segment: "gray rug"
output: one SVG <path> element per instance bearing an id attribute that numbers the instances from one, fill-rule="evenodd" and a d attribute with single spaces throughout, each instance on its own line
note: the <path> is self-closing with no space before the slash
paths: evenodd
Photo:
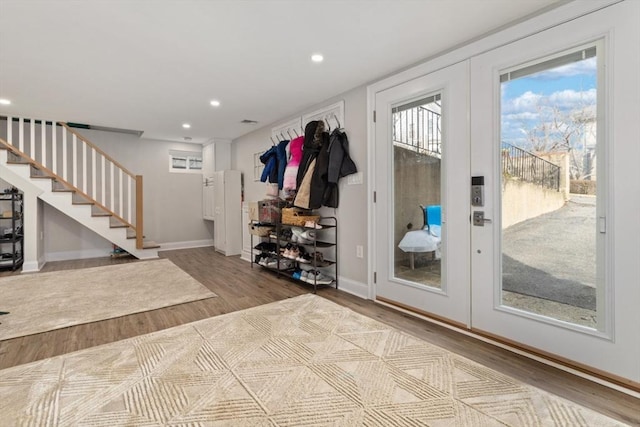
<path id="1" fill-rule="evenodd" d="M 8 339 L 131 314 L 217 296 L 170 261 L 163 259 L 157 260 L 81 269 L 19 275 L 0 278 L 0 311 L 10 312 L 0 317 L 0 340 Z"/>
<path id="2" fill-rule="evenodd" d="M 45 426 L 344 426 L 396 427 L 501 426 L 618 426 L 623 424 L 579 405 L 527 385 L 503 374 L 314 295 L 309 294 L 168 329 L 7 369 L 0 371 L 0 417 L 4 425 Z"/>

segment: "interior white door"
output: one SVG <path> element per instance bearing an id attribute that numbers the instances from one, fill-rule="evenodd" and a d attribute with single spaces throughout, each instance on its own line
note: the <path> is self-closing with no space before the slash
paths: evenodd
<path id="1" fill-rule="evenodd" d="M 376 93 L 375 154 L 375 202 L 374 206 L 375 236 L 375 292 L 377 300 L 425 313 L 465 327 L 469 325 L 469 247 L 470 243 L 469 200 L 468 63 L 465 61 L 397 86 Z"/>
<path id="2" fill-rule="evenodd" d="M 638 334 L 640 291 L 638 284 L 640 251 L 636 240 L 639 234 L 637 213 L 640 209 L 638 159 L 639 109 L 638 48 L 640 41 L 640 3 L 630 1 L 620 3 L 481 55 L 471 60 L 471 176 L 484 176 L 485 205 L 472 208 L 493 221 L 472 227 L 472 328 L 591 370 L 601 371 L 624 382 L 640 381 L 640 339 Z M 559 186 L 568 190 L 563 205 L 544 208 L 553 192 L 539 186 L 545 178 L 538 174 L 552 157 L 540 151 L 560 151 L 557 144 L 565 144 L 566 165 L 556 157 L 551 162 L 560 165 Z M 596 195 L 577 195 L 563 181 L 565 177 L 591 186 Z M 523 210 L 518 212 L 510 205 L 515 187 Z M 567 103 L 580 100 L 579 109 L 568 110 Z M 511 131 L 517 119 L 523 139 Z M 587 314 L 572 318 L 569 313 L 580 310 Z M 510 93 L 517 87 L 519 95 Z M 544 310 L 554 304 L 553 311 Z"/>

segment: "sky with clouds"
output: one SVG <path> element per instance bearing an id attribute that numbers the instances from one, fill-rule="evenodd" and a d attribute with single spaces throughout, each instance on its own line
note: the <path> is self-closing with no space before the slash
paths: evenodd
<path id="1" fill-rule="evenodd" d="M 596 98 L 596 57 L 587 59 L 532 74 L 502 83 L 502 97 L 501 101 L 502 123 L 502 141 L 527 149 L 528 145 L 526 137 L 528 130 L 552 119 L 569 115 L 573 111 L 585 109 L 595 112 Z M 554 109 L 560 113 L 553 113 Z"/>

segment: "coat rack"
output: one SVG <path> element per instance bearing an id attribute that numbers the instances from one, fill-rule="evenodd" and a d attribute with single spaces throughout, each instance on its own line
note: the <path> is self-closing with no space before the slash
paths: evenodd
<path id="1" fill-rule="evenodd" d="M 302 134 L 302 121 L 300 117 L 299 117 L 278 125 L 272 128 L 271 133 L 271 142 L 275 145 L 279 142 L 283 140 L 291 140 L 298 136 Z"/>
<path id="2" fill-rule="evenodd" d="M 302 116 L 302 121 L 303 125 L 314 120 L 320 120 L 324 121 L 328 131 L 343 127 L 345 126 L 344 113 L 344 99 L 338 102 L 319 109 Z"/>

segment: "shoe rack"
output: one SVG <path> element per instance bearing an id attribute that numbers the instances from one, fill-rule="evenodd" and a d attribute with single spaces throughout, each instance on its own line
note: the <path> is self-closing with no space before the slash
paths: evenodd
<path id="1" fill-rule="evenodd" d="M 319 286 L 334 286 L 338 289 L 338 253 L 337 236 L 338 226 L 336 217 L 320 217 L 316 224 L 306 224 L 306 226 L 297 226 L 278 222 L 271 224 L 273 231 L 266 236 L 251 235 L 251 254 L 252 268 L 254 264 L 283 276 L 313 286 L 314 294 Z"/>

